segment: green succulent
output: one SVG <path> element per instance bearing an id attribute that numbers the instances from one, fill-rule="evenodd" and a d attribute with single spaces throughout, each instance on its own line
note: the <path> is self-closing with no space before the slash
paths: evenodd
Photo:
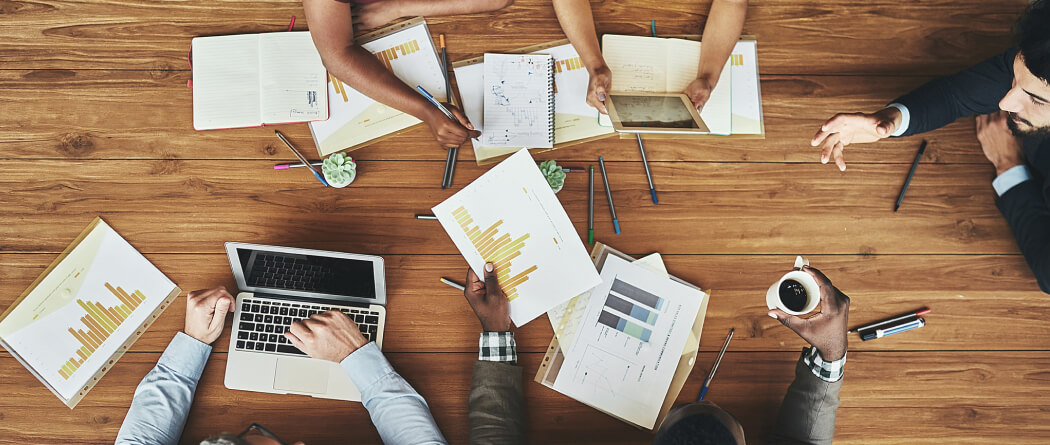
<path id="1" fill-rule="evenodd" d="M 344 184 L 350 182 L 356 174 L 356 163 L 351 157 L 347 156 L 343 153 L 334 153 L 322 162 L 322 171 L 327 178 L 338 184 Z"/>
<path id="2" fill-rule="evenodd" d="M 556 164 L 556 161 L 552 160 L 548 160 L 540 163 L 539 168 L 549 184 L 554 190 L 558 190 L 563 186 L 566 175 L 562 167 Z"/>

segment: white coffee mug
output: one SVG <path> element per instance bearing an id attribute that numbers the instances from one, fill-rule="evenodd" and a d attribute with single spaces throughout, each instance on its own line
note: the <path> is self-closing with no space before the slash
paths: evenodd
<path id="1" fill-rule="evenodd" d="M 801 270 L 804 266 L 809 266 L 808 260 L 801 256 L 797 256 L 794 265 L 794 269 L 784 275 L 775 283 L 771 286 L 767 292 L 767 307 L 770 309 L 779 309 L 790 315 L 802 315 L 811 312 L 818 306 L 820 299 L 820 289 L 818 284 L 814 278 L 808 273 Z M 779 290 L 782 283 L 787 280 L 794 280 L 802 285 L 807 295 L 807 300 L 801 311 L 795 311 L 788 308 L 781 301 L 779 294 Z"/>

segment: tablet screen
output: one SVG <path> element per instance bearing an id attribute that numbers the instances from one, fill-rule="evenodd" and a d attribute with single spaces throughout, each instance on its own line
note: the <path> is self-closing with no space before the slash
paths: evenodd
<path id="1" fill-rule="evenodd" d="M 689 109 L 679 96 L 645 96 L 623 95 L 610 95 L 618 117 L 624 127 L 676 128 L 689 129 L 696 129 L 700 128 L 690 113 Z"/>

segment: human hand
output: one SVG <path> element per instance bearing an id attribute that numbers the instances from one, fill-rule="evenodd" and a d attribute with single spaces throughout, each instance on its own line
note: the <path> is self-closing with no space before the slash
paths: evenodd
<path id="1" fill-rule="evenodd" d="M 469 266 L 464 295 L 481 323 L 483 331 L 490 332 L 504 332 L 510 330 L 511 322 L 509 315 L 509 301 L 499 285 L 493 263 L 486 263 L 485 268 L 485 278 L 483 282 Z"/>
<path id="2" fill-rule="evenodd" d="M 311 357 L 338 363 L 368 342 L 361 332 L 357 324 L 344 314 L 336 310 L 330 310 L 323 313 L 313 315 L 309 318 L 294 322 L 284 336 L 295 346 Z"/>
<path id="3" fill-rule="evenodd" d="M 1011 168 L 1024 163 L 1024 156 L 1022 151 L 1020 138 L 1013 134 L 1007 124 L 1009 118 L 1007 112 L 1001 110 L 994 113 L 976 116 L 976 126 L 977 138 L 987 159 L 995 166 L 997 175 L 1001 174 Z"/>
<path id="4" fill-rule="evenodd" d="M 586 99 L 587 104 L 595 108 L 603 114 L 609 114 L 604 103 L 607 97 L 607 93 L 611 90 L 611 72 L 607 65 L 602 65 L 593 70 L 589 70 L 589 84 Z"/>
<path id="5" fill-rule="evenodd" d="M 401 17 L 402 14 L 398 7 L 398 2 L 394 1 L 378 1 L 370 3 L 354 3 L 352 7 L 353 11 L 353 16 L 352 20 L 354 27 L 365 30 L 379 27 Z"/>
<path id="6" fill-rule="evenodd" d="M 699 112 L 709 99 L 715 84 L 711 83 L 709 79 L 701 78 L 696 78 L 689 84 L 683 92 L 690 99 L 694 106 Z"/>
<path id="7" fill-rule="evenodd" d="M 887 107 L 873 114 L 860 113 L 843 113 L 837 114 L 823 124 L 810 142 L 813 147 L 822 146 L 821 162 L 825 164 L 834 156 L 836 164 L 842 172 L 846 169 L 843 153 L 844 148 L 852 143 L 869 143 L 885 138 L 894 133 L 900 124 L 901 114 L 897 108 Z"/>
<path id="8" fill-rule="evenodd" d="M 224 287 L 217 287 L 212 289 L 192 291 L 187 296 L 187 303 L 184 332 L 188 335 L 206 344 L 211 344 L 220 336 L 223 330 L 226 316 L 234 307 L 234 299 Z"/>
<path id="9" fill-rule="evenodd" d="M 806 319 L 790 315 L 778 309 L 771 310 L 768 315 L 778 320 L 812 345 L 817 348 L 824 360 L 831 361 L 838 360 L 845 355 L 847 348 L 848 314 L 850 299 L 833 285 L 829 279 L 819 270 L 805 265 L 802 270 L 810 274 L 817 282 L 820 289 L 820 312 Z"/>
<path id="10" fill-rule="evenodd" d="M 445 114 L 435 107 L 431 106 L 424 120 L 430 128 L 434 137 L 443 148 L 448 148 L 457 147 L 466 142 L 468 138 L 475 138 L 480 136 L 480 131 L 475 130 L 473 126 L 462 112 L 457 108 L 449 104 L 443 104 L 458 121 L 452 121 Z"/>

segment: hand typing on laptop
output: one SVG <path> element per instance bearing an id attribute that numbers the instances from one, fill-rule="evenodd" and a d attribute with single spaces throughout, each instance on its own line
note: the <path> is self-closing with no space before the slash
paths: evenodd
<path id="1" fill-rule="evenodd" d="M 355 351 L 370 342 L 362 334 L 357 324 L 341 312 L 332 310 L 292 323 L 289 331 L 283 334 L 291 343 L 311 357 L 338 363 L 342 361 Z"/>

